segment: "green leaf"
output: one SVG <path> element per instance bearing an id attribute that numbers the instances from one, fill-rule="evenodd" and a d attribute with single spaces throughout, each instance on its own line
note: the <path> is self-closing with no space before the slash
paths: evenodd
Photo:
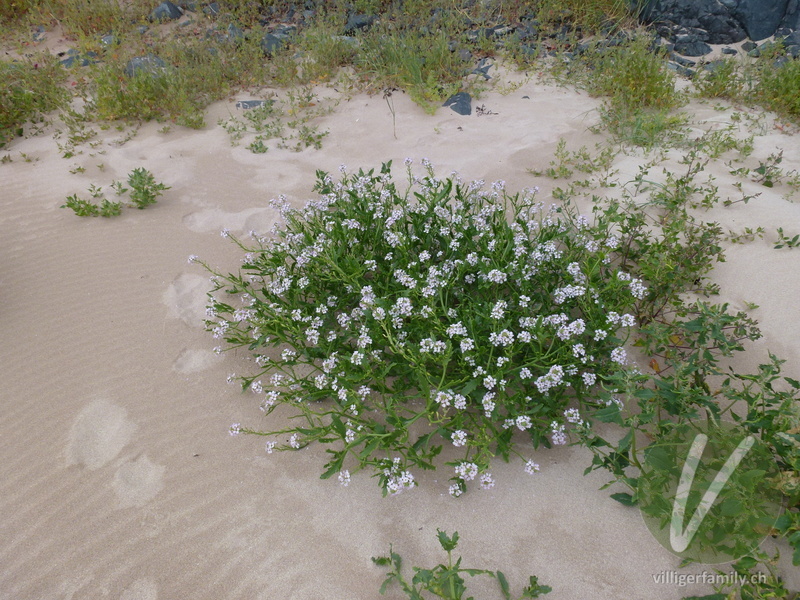
<path id="1" fill-rule="evenodd" d="M 637 504 L 632 495 L 628 493 L 621 492 L 621 493 L 610 494 L 612 495 L 610 497 L 617 501 L 626 506 L 633 506 Z"/>
<path id="2" fill-rule="evenodd" d="M 500 584 L 503 595 L 506 600 L 510 600 L 510 590 L 508 582 L 505 576 L 499 569 L 496 573 L 496 576 Z"/>
<path id="3" fill-rule="evenodd" d="M 441 546 L 445 551 L 449 552 L 455 549 L 458 543 L 459 535 L 457 531 L 453 533 L 452 537 L 448 537 L 445 531 L 437 529 L 438 537 Z"/>

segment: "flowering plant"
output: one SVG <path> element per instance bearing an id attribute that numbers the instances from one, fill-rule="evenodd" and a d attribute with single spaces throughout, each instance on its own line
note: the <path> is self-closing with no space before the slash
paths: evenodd
<path id="1" fill-rule="evenodd" d="M 539 469 L 518 449 L 525 436 L 534 446 L 566 443 L 565 427 L 607 404 L 592 391 L 626 364 L 625 344 L 635 320 L 631 313 L 648 292 L 640 280 L 619 269 L 614 260 L 618 239 L 604 221 L 593 224 L 569 205 L 546 207 L 531 189 L 511 196 L 498 181 L 486 190 L 483 182 L 464 183 L 456 174 L 439 180 L 426 159 L 424 176 L 417 178 L 408 159 L 408 188 L 401 193 L 394 183 L 389 162 L 379 170 L 346 174 L 337 182 L 321 171 L 314 189 L 322 195 L 298 211 L 282 198 L 277 201 L 284 223 L 269 238 L 252 233 L 249 245 L 222 231 L 246 252 L 240 273 L 223 275 L 204 264 L 214 275 L 206 328 L 230 348 L 251 350 L 257 367 L 248 375 L 229 377 L 259 396 L 266 414 L 283 405 L 291 411 L 292 426 L 268 433 L 234 425 L 230 431 L 270 436 L 266 450 L 299 448 L 317 440 L 332 447 L 322 478 L 337 476 L 344 486 L 350 482 L 350 471 L 371 468 L 385 493 L 398 493 L 415 485 L 413 469 L 432 469 L 444 445 L 452 447 L 450 494 L 459 496 L 473 479 L 486 489 L 495 485 L 489 470 L 492 457 L 521 457 L 529 474 Z"/>

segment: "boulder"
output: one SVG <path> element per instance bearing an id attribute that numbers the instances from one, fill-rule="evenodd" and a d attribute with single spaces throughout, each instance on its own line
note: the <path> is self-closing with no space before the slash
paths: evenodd
<path id="1" fill-rule="evenodd" d="M 167 0 L 157 6 L 150 14 L 148 18 L 149 22 L 156 22 L 174 20 L 179 18 L 183 15 L 183 11 L 178 6 Z"/>
<path id="2" fill-rule="evenodd" d="M 155 55 L 151 54 L 131 59 L 126 65 L 124 69 L 125 75 L 130 78 L 140 73 L 159 74 L 166 70 L 167 65 L 162 59 Z"/>
<path id="3" fill-rule="evenodd" d="M 761 40 L 773 35 L 781 24 L 787 11 L 789 0 L 739 0 L 735 8 L 731 9 L 732 14 L 741 22 L 751 40 Z"/>
<path id="4" fill-rule="evenodd" d="M 373 15 L 359 14 L 352 14 L 348 19 L 343 32 L 344 35 L 351 35 L 359 31 L 366 31 L 377 20 L 377 16 Z"/>

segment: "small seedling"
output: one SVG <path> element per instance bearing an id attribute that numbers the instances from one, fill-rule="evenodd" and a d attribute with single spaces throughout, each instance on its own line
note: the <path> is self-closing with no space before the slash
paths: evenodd
<path id="1" fill-rule="evenodd" d="M 69 208 L 73 210 L 77 216 L 99 216 L 99 208 L 92 202 L 79 198 L 76 193 L 72 195 L 67 197 L 66 202 L 61 208 Z"/>
<path id="2" fill-rule="evenodd" d="M 774 249 L 780 249 L 786 247 L 790 249 L 800 247 L 800 233 L 791 238 L 788 235 L 784 234 L 783 228 L 778 228 L 777 232 L 779 236 L 779 240 L 777 244 L 775 244 Z"/>
<path id="3" fill-rule="evenodd" d="M 445 531 L 437 530 L 439 543 L 447 553 L 447 564 L 440 564 L 432 569 L 413 567 L 414 575 L 410 584 L 406 581 L 401 572 L 402 558 L 390 548 L 389 556 L 373 557 L 372 561 L 377 565 L 391 567 L 380 589 L 381 595 L 385 594 L 388 586 L 396 581 L 410 600 L 424 600 L 423 592 L 429 593 L 436 597 L 448 600 L 461 600 L 467 590 L 463 573 L 472 576 L 485 575 L 497 580 L 501 588 L 502 596 L 505 600 L 511 600 L 510 586 L 503 572 L 480 569 L 461 568 L 461 556 L 453 563 L 452 551 L 456 548 L 459 538 L 457 531 L 450 538 Z M 550 592 L 552 588 L 539 584 L 536 576 L 530 576 L 529 585 L 523 589 L 519 600 L 537 598 Z"/>
<path id="4" fill-rule="evenodd" d="M 128 184 L 132 190 L 130 196 L 133 203 L 137 208 L 142 209 L 156 202 L 157 197 L 161 195 L 164 190 L 171 189 L 162 183 L 156 183 L 152 173 L 143 168 L 137 168 L 130 173 L 128 179 Z"/>

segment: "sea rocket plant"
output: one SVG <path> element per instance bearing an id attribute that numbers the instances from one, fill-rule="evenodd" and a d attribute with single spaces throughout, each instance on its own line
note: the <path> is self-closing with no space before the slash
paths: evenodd
<path id="1" fill-rule="evenodd" d="M 458 178 L 437 179 L 429 165 L 422 179 L 409 175 L 409 189 L 401 194 L 392 180 L 389 163 L 378 173 L 360 171 L 337 182 L 321 171 L 315 189 L 321 196 L 298 211 L 281 198 L 276 202 L 285 223 L 248 245 L 225 232 L 246 253 L 240 273 L 224 275 L 204 265 L 215 275 L 206 328 L 232 348 L 246 348 L 254 354 L 255 370 L 236 379 L 259 396 L 266 414 L 284 405 L 297 424 L 267 433 L 236 425 L 236 432 L 271 436 L 268 451 L 301 448 L 316 440 L 331 446 L 323 478 L 337 476 L 344 486 L 358 469 L 371 468 L 385 493 L 397 494 L 416 485 L 413 469 L 435 469 L 436 458 L 444 447 L 454 474 L 448 491 L 458 497 L 472 480 L 488 490 L 495 483 L 488 471 L 493 456 L 524 458 L 526 471 L 533 474 L 539 467 L 521 454 L 519 444 L 526 440 L 534 446 L 566 443 L 570 425 L 590 420 L 593 409 L 605 407 L 594 390 L 627 364 L 624 344 L 635 321 L 630 312 L 647 293 L 643 283 L 616 268 L 613 248 L 618 242 L 606 225 L 593 225 L 569 205 L 546 207 L 533 189 L 511 196 L 500 183 L 486 190 L 481 181 L 463 185 Z"/>

